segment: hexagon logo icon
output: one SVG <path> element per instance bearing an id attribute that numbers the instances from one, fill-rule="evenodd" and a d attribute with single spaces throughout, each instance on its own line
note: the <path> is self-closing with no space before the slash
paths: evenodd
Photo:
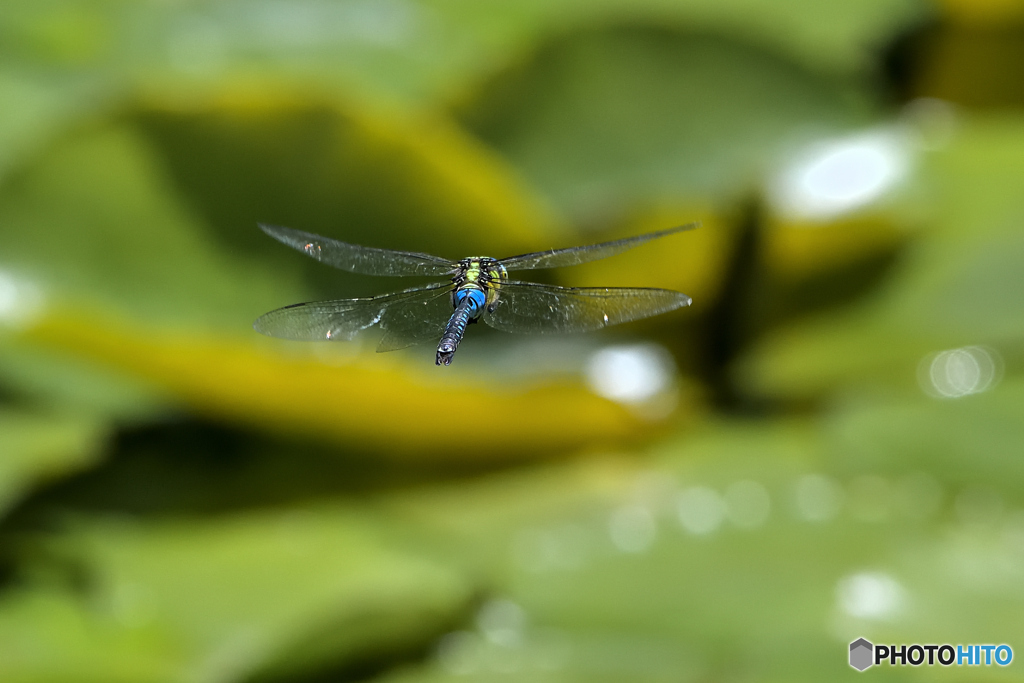
<path id="1" fill-rule="evenodd" d="M 849 665 L 859 671 L 863 671 L 873 665 L 873 644 L 862 637 L 850 643 L 849 650 Z"/>

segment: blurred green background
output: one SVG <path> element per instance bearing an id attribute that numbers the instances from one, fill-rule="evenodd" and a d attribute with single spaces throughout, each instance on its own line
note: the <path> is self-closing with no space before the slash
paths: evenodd
<path id="1" fill-rule="evenodd" d="M 3 0 L 0 20 L 0 681 L 152 683 L 559 681 L 820 681 L 860 675 L 847 665 L 847 643 L 1008 643 L 1024 654 L 1024 5 L 1016 0 L 520 0 Z M 616 238 L 696 220 L 704 226 L 605 261 L 536 275 L 558 284 L 664 286 L 691 294 L 693 307 L 591 336 L 526 338 L 473 327 L 451 368 L 434 367 L 432 347 L 378 355 L 369 343 L 301 344 L 263 338 L 250 329 L 258 314 L 297 301 L 379 294 L 411 283 L 335 272 L 265 237 L 255 223 L 274 223 L 367 245 L 459 256 L 510 254 Z M 1024 680 L 1017 661 L 1007 668 L 876 667 L 877 680 Z"/>

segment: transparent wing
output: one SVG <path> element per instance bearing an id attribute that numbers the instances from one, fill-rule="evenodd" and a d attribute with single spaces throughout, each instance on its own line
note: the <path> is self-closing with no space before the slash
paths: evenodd
<path id="1" fill-rule="evenodd" d="M 501 259 L 498 261 L 508 270 L 541 269 L 576 265 L 612 256 L 654 239 L 699 227 L 701 222 L 694 222 L 685 225 L 637 236 L 592 245 L 537 252 Z"/>
<path id="2" fill-rule="evenodd" d="M 305 232 L 277 226 L 262 224 L 258 225 L 265 233 L 281 242 L 298 250 L 317 260 L 340 269 L 360 274 L 390 276 L 411 276 L 416 275 L 433 276 L 450 275 L 458 269 L 458 264 L 436 256 L 422 253 L 397 251 L 360 246 Z"/>
<path id="3" fill-rule="evenodd" d="M 486 323 L 499 330 L 516 333 L 569 333 L 593 331 L 612 325 L 661 314 L 691 304 L 690 296 L 674 291 L 650 288 L 568 288 L 532 283 L 511 281 L 500 283 L 498 301 L 494 310 L 483 317 Z"/>
<path id="4" fill-rule="evenodd" d="M 396 350 L 420 343 L 437 343 L 443 335 L 446 325 L 454 310 L 450 294 L 455 285 L 444 282 L 445 286 L 433 291 L 431 296 L 419 296 L 401 300 L 387 307 L 381 320 L 380 325 L 384 332 L 376 350 L 380 352 Z"/>
<path id="5" fill-rule="evenodd" d="M 258 318 L 254 324 L 254 330 L 269 336 L 302 341 L 335 340 L 350 340 L 359 332 L 378 324 L 386 333 L 378 350 L 393 350 L 433 338 L 439 340 L 452 309 L 448 294 L 454 286 L 450 281 L 369 298 L 350 299 L 296 304 L 272 311 Z M 384 342 L 390 338 L 389 344 L 384 348 Z"/>

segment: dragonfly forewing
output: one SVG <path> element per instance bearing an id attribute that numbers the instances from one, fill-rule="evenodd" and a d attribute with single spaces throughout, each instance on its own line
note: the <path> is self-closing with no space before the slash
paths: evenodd
<path id="1" fill-rule="evenodd" d="M 605 258 L 625 251 L 655 239 L 680 232 L 694 229 L 700 226 L 700 222 L 694 222 L 685 225 L 637 236 L 597 244 L 537 252 L 499 259 L 499 263 L 508 270 L 542 269 L 577 265 Z"/>
<path id="2" fill-rule="evenodd" d="M 260 224 L 259 226 L 265 233 L 281 242 L 298 250 L 319 261 L 343 270 L 360 274 L 386 276 L 438 276 L 451 275 L 458 270 L 458 264 L 443 258 L 424 253 L 396 251 L 350 244 L 318 235 L 279 226 Z"/>

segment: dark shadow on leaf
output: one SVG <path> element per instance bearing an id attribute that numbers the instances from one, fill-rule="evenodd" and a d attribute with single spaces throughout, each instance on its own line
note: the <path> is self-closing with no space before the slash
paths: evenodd
<path id="1" fill-rule="evenodd" d="M 152 516 L 174 516 L 228 513 L 244 509 L 281 507 L 299 502 L 347 498 L 422 485 L 434 481 L 473 476 L 511 466 L 511 462 L 447 465 L 389 460 L 376 455 L 351 451 L 320 441 L 270 437 L 194 419 L 183 419 L 123 430 L 114 438 L 110 457 L 95 469 L 52 483 L 21 503 L 0 524 L 0 531 L 45 526 L 50 518 L 67 511 L 96 512 Z"/>

